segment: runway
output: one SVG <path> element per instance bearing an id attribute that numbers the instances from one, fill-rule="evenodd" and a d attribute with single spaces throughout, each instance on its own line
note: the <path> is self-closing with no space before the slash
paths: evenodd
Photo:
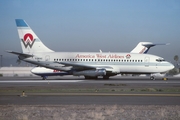
<path id="1" fill-rule="evenodd" d="M 49 104 L 56 105 L 62 104 L 68 105 L 75 104 L 82 105 L 91 104 L 112 105 L 116 104 L 121 105 L 180 105 L 180 92 L 176 92 L 180 87 L 180 79 L 178 78 L 170 77 L 166 80 L 159 78 L 153 81 L 146 77 L 115 77 L 108 80 L 99 79 L 97 80 L 85 80 L 80 77 L 74 77 L 70 76 L 68 77 L 49 77 L 48 80 L 43 80 L 39 77 L 0 77 L 0 105 L 7 105 L 11 104 L 20 105 L 45 105 Z M 22 91 L 26 91 L 27 97 L 20 97 Z M 149 91 L 143 91 L 147 89 Z M 9 92 L 6 91 L 13 91 Z"/>
<path id="2" fill-rule="evenodd" d="M 157 82 L 162 83 L 163 81 L 167 81 L 173 83 L 173 82 L 176 83 L 180 83 L 180 78 L 178 77 L 156 77 L 156 79 L 154 80 L 150 80 L 149 77 L 145 77 L 131 76 L 127 76 L 123 77 L 119 76 L 112 77 L 108 80 L 103 80 L 102 78 L 96 79 L 92 79 L 88 80 L 84 79 L 84 77 L 65 76 L 61 77 L 61 76 L 50 77 L 49 76 L 47 80 L 42 80 L 42 78 L 40 77 L 36 77 L 32 76 L 34 77 L 0 77 L 0 83 L 11 82 L 43 82 L 41 83 L 49 81 L 50 82 L 81 82 L 95 83 L 108 82 L 106 83 L 111 82 L 116 82 L 116 83 L 120 82 L 123 83 L 121 82 L 132 83 L 152 83 L 156 82 L 157 84 Z M 163 80 L 163 78 L 165 78 L 168 80 Z"/>
<path id="3" fill-rule="evenodd" d="M 89 104 L 96 105 L 180 105 L 180 97 L 152 97 L 134 96 L 29 96 L 25 97 L 13 96 L 1 96 L 0 99 L 0 105 L 91 105 Z"/>
<path id="4" fill-rule="evenodd" d="M 0 87 L 16 86 L 46 86 L 50 84 L 50 85 L 55 86 L 60 86 L 65 84 L 70 85 L 91 85 L 95 86 L 107 84 L 123 84 L 135 86 L 139 87 L 142 86 L 156 86 L 160 87 L 167 86 L 172 86 L 172 87 L 176 86 L 180 86 L 180 78 L 172 77 L 168 77 L 168 79 L 167 80 L 163 80 L 162 77 L 156 78 L 156 80 L 150 80 L 149 77 L 118 77 L 120 76 L 110 78 L 109 80 L 97 79 L 86 80 L 82 77 L 78 77 L 69 76 L 65 77 L 50 77 L 46 80 L 41 80 L 41 77 L 0 77 Z"/>

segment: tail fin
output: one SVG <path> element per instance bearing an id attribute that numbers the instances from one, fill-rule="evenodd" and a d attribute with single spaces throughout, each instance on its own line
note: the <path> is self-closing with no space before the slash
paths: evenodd
<path id="1" fill-rule="evenodd" d="M 168 43 L 163 44 L 165 43 L 161 44 L 155 44 L 151 42 L 139 42 L 138 45 L 130 52 L 133 53 L 146 54 L 149 50 L 151 47 L 158 45 L 168 45 Z"/>
<path id="2" fill-rule="evenodd" d="M 149 46 L 149 48 L 143 45 L 144 44 L 153 44 L 150 42 L 139 42 L 137 46 L 130 52 L 133 53 L 137 53 L 142 54 L 147 53 L 150 48 Z"/>
<path id="3" fill-rule="evenodd" d="M 42 42 L 37 36 L 26 22 L 22 19 L 18 19 L 14 20 L 16 21 L 17 28 L 19 36 L 21 43 L 21 45 L 23 53 L 27 53 L 42 52 L 53 52 L 52 50 L 45 46 Z"/>

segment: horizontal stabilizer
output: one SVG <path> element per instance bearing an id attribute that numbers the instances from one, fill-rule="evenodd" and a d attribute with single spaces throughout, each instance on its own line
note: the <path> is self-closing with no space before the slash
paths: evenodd
<path id="1" fill-rule="evenodd" d="M 6 52 L 10 53 L 21 56 L 26 57 L 33 57 L 33 55 L 21 53 L 12 51 L 8 51 Z"/>
<path id="2" fill-rule="evenodd" d="M 141 44 L 144 46 L 148 47 L 152 47 L 158 45 L 169 45 L 169 43 L 160 43 L 156 44 L 153 43 L 149 44 Z"/>

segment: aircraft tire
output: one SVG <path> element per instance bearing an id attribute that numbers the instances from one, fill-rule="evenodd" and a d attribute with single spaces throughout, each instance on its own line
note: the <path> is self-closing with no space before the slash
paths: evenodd
<path id="1" fill-rule="evenodd" d="M 48 78 L 46 76 L 42 76 L 42 80 L 46 80 Z"/>
<path id="2" fill-rule="evenodd" d="M 109 78 L 109 76 L 103 76 L 104 81 L 105 80 L 108 80 Z"/>
<path id="3" fill-rule="evenodd" d="M 97 79 L 98 77 L 97 76 L 95 77 L 84 76 L 86 80 L 87 79 Z"/>
<path id="4" fill-rule="evenodd" d="M 150 80 L 155 80 L 155 77 L 154 76 L 150 76 Z"/>

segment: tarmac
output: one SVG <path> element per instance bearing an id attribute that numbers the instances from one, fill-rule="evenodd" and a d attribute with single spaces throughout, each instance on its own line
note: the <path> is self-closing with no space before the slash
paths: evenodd
<path id="1" fill-rule="evenodd" d="M 165 80 L 159 77 L 155 80 L 151 80 L 147 77 L 130 77 L 128 76 L 124 77 L 118 76 L 111 78 L 108 80 L 99 79 L 97 80 L 86 80 L 82 77 L 66 76 L 68 77 L 49 77 L 48 80 L 43 80 L 39 77 L 0 77 L 0 105 L 71 105 L 75 104 L 80 105 L 136 105 L 180 105 L 180 93 L 175 91 L 171 92 L 151 91 L 141 91 L 137 92 L 137 91 L 132 92 L 126 91 L 119 91 L 122 90 L 132 90 L 148 88 L 148 89 L 157 88 L 163 90 L 167 88 L 174 89 L 180 89 L 180 79 L 173 77 L 169 77 Z M 48 91 L 40 92 L 36 92 L 39 90 L 51 90 L 53 91 Z M 24 97 L 22 91 L 25 91 Z M 104 90 L 112 90 L 110 91 L 102 91 Z M 16 91 L 14 92 L 7 92 L 9 91 Z M 33 90 L 37 90 L 34 93 Z M 66 91 L 70 89 L 72 91 Z M 75 92 L 72 90 L 76 90 Z"/>

